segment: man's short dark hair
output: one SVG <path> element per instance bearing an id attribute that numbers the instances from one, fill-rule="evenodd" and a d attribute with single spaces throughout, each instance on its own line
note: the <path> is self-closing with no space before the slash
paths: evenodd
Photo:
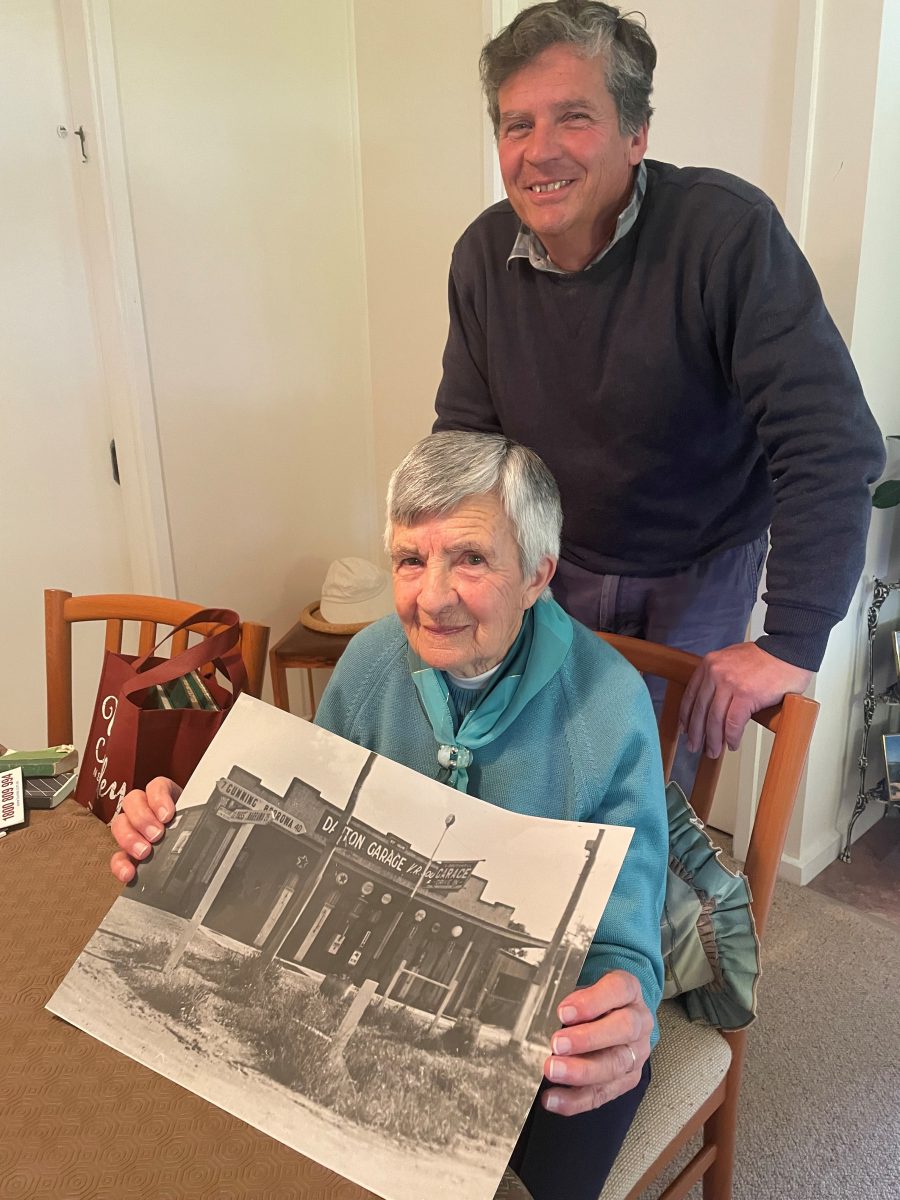
<path id="1" fill-rule="evenodd" d="M 635 134 L 648 122 L 653 111 L 649 102 L 657 57 L 656 50 L 643 24 L 634 18 L 635 14 L 622 15 L 617 7 L 593 0 L 556 0 L 558 2 L 540 3 L 522 11 L 510 24 L 484 46 L 480 60 L 481 80 L 495 134 L 499 132 L 498 90 L 507 79 L 552 45 L 567 44 L 587 59 L 604 57 L 606 86 L 616 105 L 620 134 Z"/>

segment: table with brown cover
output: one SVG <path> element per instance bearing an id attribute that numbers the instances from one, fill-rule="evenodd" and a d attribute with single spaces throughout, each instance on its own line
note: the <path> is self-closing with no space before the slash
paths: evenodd
<path id="1" fill-rule="evenodd" d="M 0 1192 L 2 1200 L 295 1200 L 378 1200 L 373 1195 L 49 1013 L 44 1006 L 122 890 L 107 866 L 114 844 L 106 826 L 70 799 L 52 811 L 28 811 L 26 826 L 12 829 L 0 842 Z M 528 1200 L 519 1182 L 507 1174 L 496 1195 L 511 1200 Z"/>
<path id="2" fill-rule="evenodd" d="M 113 844 L 106 826 L 68 799 L 53 811 L 29 811 L 26 826 L 12 829 L 0 842 L 0 1195 L 3 1200 L 240 1200 L 369 1200 L 373 1195 L 48 1013 L 44 1006 L 122 889 L 107 868 Z"/>

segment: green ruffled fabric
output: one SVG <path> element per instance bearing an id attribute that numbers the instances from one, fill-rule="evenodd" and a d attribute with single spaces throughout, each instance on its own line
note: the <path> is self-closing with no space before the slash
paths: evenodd
<path id="1" fill-rule="evenodd" d="M 665 975 L 664 999 L 680 995 L 692 1020 L 699 1020 L 724 1030 L 738 1030 L 750 1025 L 756 1016 L 756 990 L 760 974 L 759 943 L 752 913 L 750 888 L 745 874 L 732 872 L 720 860 L 721 850 L 714 846 L 677 783 L 670 782 L 666 789 L 669 830 L 669 868 L 661 928 Z"/>

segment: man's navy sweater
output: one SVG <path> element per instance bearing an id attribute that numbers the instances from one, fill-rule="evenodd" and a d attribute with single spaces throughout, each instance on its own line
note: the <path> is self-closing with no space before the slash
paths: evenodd
<path id="1" fill-rule="evenodd" d="M 508 201 L 493 205 L 472 224 L 455 247 L 450 274 L 450 326 L 434 427 L 498 431 L 537 450 L 560 485 L 564 512 L 563 557 L 593 572 L 648 576 L 670 573 L 758 536 L 771 524 L 763 649 L 802 668 L 818 669 L 830 628 L 845 614 L 862 566 L 871 504 L 868 486 L 884 469 L 883 443 L 844 343 L 824 305 L 818 283 L 771 201 L 758 189 L 724 172 L 647 161 L 647 191 L 634 227 L 592 267 L 566 276 L 535 270 L 525 258 L 506 263 L 520 224 Z"/>

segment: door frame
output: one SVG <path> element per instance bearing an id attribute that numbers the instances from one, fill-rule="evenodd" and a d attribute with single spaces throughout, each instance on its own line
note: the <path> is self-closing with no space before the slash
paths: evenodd
<path id="1" fill-rule="evenodd" d="M 72 138 L 73 167 L 80 210 L 80 229 L 110 418 L 115 440 L 129 555 L 134 591 L 179 597 L 163 472 L 157 416 L 132 217 L 124 133 L 118 88 L 110 0 L 59 0 L 63 61 L 73 125 L 84 127 L 87 162 L 81 170 L 79 140 Z"/>

